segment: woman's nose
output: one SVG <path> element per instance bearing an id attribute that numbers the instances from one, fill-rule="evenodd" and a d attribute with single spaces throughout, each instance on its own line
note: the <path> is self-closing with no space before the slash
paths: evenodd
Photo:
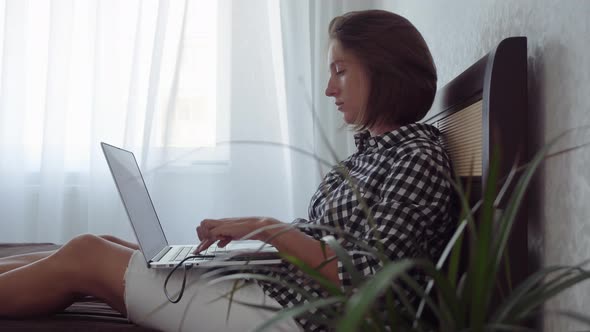
<path id="1" fill-rule="evenodd" d="M 329 97 L 335 96 L 337 92 L 336 88 L 333 86 L 331 78 L 328 82 L 325 92 L 325 95 Z"/>

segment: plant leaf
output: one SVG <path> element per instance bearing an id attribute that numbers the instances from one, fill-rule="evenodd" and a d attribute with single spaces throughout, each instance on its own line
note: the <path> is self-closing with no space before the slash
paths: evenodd
<path id="1" fill-rule="evenodd" d="M 520 302 L 526 294 L 543 280 L 550 274 L 563 270 L 571 270 L 573 267 L 565 266 L 555 266 L 543 268 L 528 277 L 516 287 L 500 306 L 497 308 L 495 313 L 491 316 L 490 322 L 495 323 L 500 323 L 505 321 L 513 308 L 519 305 Z"/>
<path id="2" fill-rule="evenodd" d="M 590 278 L 590 273 L 585 271 L 576 276 L 568 278 L 563 278 L 567 280 L 560 280 L 557 285 L 550 287 L 539 287 L 539 291 L 523 299 L 523 304 L 520 309 L 520 312 L 517 312 L 514 318 L 515 321 L 519 321 L 526 318 L 531 311 L 552 297 L 562 292 L 562 291 Z"/>
<path id="3" fill-rule="evenodd" d="M 343 297 L 331 297 L 317 300 L 283 310 L 279 312 L 279 313 L 256 328 L 254 331 L 264 331 L 271 327 L 274 324 L 282 320 L 297 317 L 311 309 L 315 309 L 320 308 L 338 303 L 343 302 L 345 298 Z"/>
<path id="4" fill-rule="evenodd" d="M 452 285 L 443 272 L 433 266 L 431 262 L 422 260 L 417 262 L 417 265 L 433 279 L 434 285 L 436 285 L 439 295 L 438 299 L 441 313 L 441 317 L 444 317 L 445 324 L 458 327 L 461 326 L 461 323 L 466 320 L 464 316 L 464 310 L 459 297 L 457 289 Z"/>
<path id="5" fill-rule="evenodd" d="M 338 325 L 338 331 L 347 332 L 357 331 L 359 326 L 365 315 L 370 309 L 376 299 L 386 288 L 390 286 L 395 279 L 415 265 L 411 260 L 404 259 L 387 264 L 380 270 L 357 291 L 349 300 L 346 306 L 346 310 L 345 315 Z"/>
<path id="6" fill-rule="evenodd" d="M 300 269 L 310 277 L 317 281 L 320 285 L 324 287 L 331 295 L 344 295 L 340 288 L 336 284 L 325 277 L 319 272 L 319 270 L 312 267 L 300 260 L 293 256 L 282 254 L 281 255 L 282 258 L 294 265 Z"/>
<path id="7" fill-rule="evenodd" d="M 351 257 L 349 254 L 340 244 L 333 236 L 325 236 L 322 240 L 326 242 L 334 252 L 340 261 L 343 265 L 345 270 L 350 274 L 351 280 L 352 285 L 355 287 L 361 284 L 363 280 L 361 275 L 354 265 Z"/>
<path id="8" fill-rule="evenodd" d="M 313 295 L 312 295 L 304 289 L 296 285 L 283 280 L 284 279 L 277 278 L 270 276 L 253 273 L 237 273 L 216 278 L 208 282 L 209 285 L 213 285 L 224 281 L 233 280 L 252 279 L 254 280 L 265 281 L 280 285 L 288 288 L 300 293 L 304 297 L 309 300 L 315 299 Z"/>
<path id="9" fill-rule="evenodd" d="M 590 327 L 590 316 L 588 315 L 584 315 L 580 313 L 572 311 L 563 310 L 559 310 L 554 312 L 557 313 L 557 314 L 568 317 L 586 325 Z"/>
<path id="10" fill-rule="evenodd" d="M 500 146 L 495 146 L 493 151 L 484 192 L 483 204 L 478 231 L 478 241 L 475 245 L 475 254 L 470 262 L 470 272 L 474 273 L 472 278 L 469 279 L 470 289 L 472 293 L 471 322 L 476 329 L 484 323 L 495 282 L 497 276 L 491 271 L 490 254 L 502 255 L 502 253 L 492 252 L 493 235 L 496 210 L 494 205 L 497 195 L 497 185 L 500 162 Z"/>
<path id="11" fill-rule="evenodd" d="M 536 153 L 532 161 L 527 164 L 524 174 L 520 177 L 515 189 L 510 197 L 505 210 L 500 221 L 501 229 L 499 233 L 499 239 L 494 249 L 497 254 L 495 259 L 494 270 L 498 270 L 502 257 L 501 255 L 504 251 L 517 213 L 522 201 L 526 189 L 531 180 L 533 175 L 548 152 L 555 143 L 567 134 L 567 132 L 556 137 L 547 144 Z"/>

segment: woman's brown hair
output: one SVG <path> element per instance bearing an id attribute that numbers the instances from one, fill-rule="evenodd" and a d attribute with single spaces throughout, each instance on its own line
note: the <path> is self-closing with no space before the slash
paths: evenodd
<path id="1" fill-rule="evenodd" d="M 427 45 L 419 31 L 405 18 L 391 12 L 380 10 L 368 10 L 351 12 L 334 18 L 329 25 L 329 38 L 338 41 L 345 50 L 353 53 L 362 63 L 367 70 L 370 82 L 370 91 L 366 109 L 356 126 L 358 130 L 367 129 L 377 124 L 396 125 L 404 125 L 418 121 L 424 117 L 432 105 L 436 91 L 437 74 L 435 65 Z"/>

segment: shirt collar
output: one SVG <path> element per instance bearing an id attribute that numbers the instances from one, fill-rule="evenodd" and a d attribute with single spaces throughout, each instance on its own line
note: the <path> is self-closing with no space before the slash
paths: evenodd
<path id="1" fill-rule="evenodd" d="M 386 149 L 397 146 L 404 141 L 417 138 L 425 138 L 434 141 L 438 141 L 441 134 L 437 128 L 431 125 L 422 123 L 413 123 L 401 127 L 395 130 L 376 136 L 371 136 L 370 132 L 367 130 L 360 132 L 354 135 L 355 143 L 358 150 L 362 152 L 367 151 Z"/>

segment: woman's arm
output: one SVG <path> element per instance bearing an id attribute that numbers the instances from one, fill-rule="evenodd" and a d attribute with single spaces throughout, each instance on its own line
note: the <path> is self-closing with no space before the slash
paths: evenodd
<path id="1" fill-rule="evenodd" d="M 280 252 L 296 257 L 306 264 L 312 267 L 317 267 L 336 254 L 326 245 L 323 250 L 321 242 L 309 236 L 296 228 L 291 228 L 285 232 L 283 227 L 274 228 L 267 226 L 283 224 L 286 228 L 290 226 L 272 218 L 252 217 L 245 218 L 231 218 L 215 220 L 208 219 L 201 222 L 200 226 L 197 227 L 197 233 L 201 242 L 196 251 L 197 252 L 204 250 L 219 239 L 219 246 L 223 247 L 233 240 L 238 240 L 258 229 L 265 228 L 260 234 L 256 234 L 252 239 L 267 242 L 275 247 Z M 338 274 L 338 266 L 336 260 L 332 260 L 324 266 L 319 271 L 323 276 L 340 287 L 341 283 Z M 282 232 L 275 237 L 272 236 Z"/>

